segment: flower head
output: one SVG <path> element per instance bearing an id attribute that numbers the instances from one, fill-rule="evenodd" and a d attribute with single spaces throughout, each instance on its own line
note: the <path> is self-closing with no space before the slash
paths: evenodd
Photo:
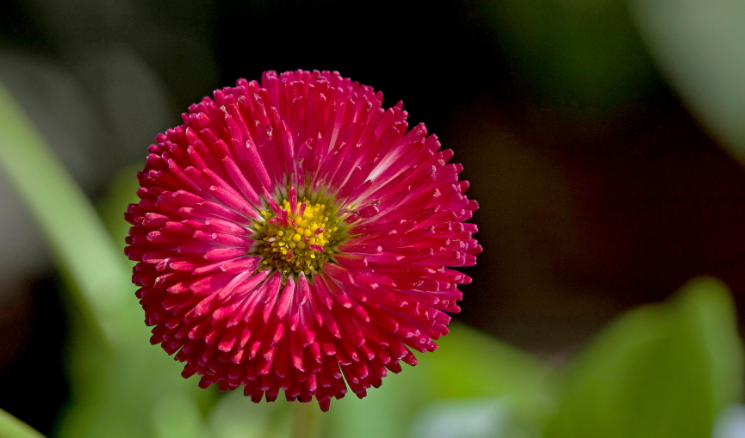
<path id="1" fill-rule="evenodd" d="M 125 216 L 132 225 L 125 253 L 137 263 L 133 277 L 148 325 L 154 326 L 151 341 L 186 364 L 182 376 L 201 375 L 200 387 L 218 384 L 221 391 L 241 387 L 255 401 L 273 401 L 283 389 L 288 400 L 310 401 L 314 396 L 325 411 L 332 397 L 342 398 L 349 388 L 361 399 L 370 386 L 378 387 L 388 371 L 401 372 L 400 362 L 416 365 L 412 350 L 423 352 L 438 348 L 434 341 L 448 332 L 449 312 L 459 312 L 457 285 L 471 282 L 469 277 L 446 266 L 472 266 L 481 248 L 472 236 L 477 226 L 466 222 L 478 205 L 463 194 L 469 183 L 457 180 L 463 166 L 446 162 L 454 155 L 421 125 L 407 132 L 406 114 L 400 102 L 390 109 L 382 109 L 382 94 L 332 72 L 265 72 L 260 83 L 241 79 L 234 88 L 219 89 L 183 114 L 184 123 L 157 136 L 139 178 L 139 204 L 131 204 Z"/>

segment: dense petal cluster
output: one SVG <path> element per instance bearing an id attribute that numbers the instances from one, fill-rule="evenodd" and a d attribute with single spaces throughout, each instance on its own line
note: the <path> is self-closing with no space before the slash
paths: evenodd
<path id="1" fill-rule="evenodd" d="M 314 396 L 325 411 L 332 397 L 342 398 L 349 388 L 361 399 L 370 386 L 378 387 L 388 371 L 400 372 L 400 361 L 416 365 L 411 349 L 422 352 L 436 349 L 435 340 L 448 332 L 449 312 L 459 312 L 457 285 L 471 282 L 466 275 L 445 267 L 472 266 L 481 248 L 473 237 L 476 225 L 466 222 L 478 205 L 463 194 L 469 185 L 457 178 L 463 166 L 449 163 L 453 151 L 440 149 L 440 142 L 421 125 L 409 131 L 401 102 L 389 109 L 382 108 L 382 94 L 334 73 L 298 71 L 283 73 L 266 72 L 260 82 L 241 80 L 190 107 L 183 124 L 158 135 L 139 178 L 139 204 L 131 204 L 125 216 L 132 225 L 125 252 L 136 264 L 133 277 L 148 325 L 154 326 L 151 341 L 185 364 L 184 377 L 200 374 L 202 388 L 217 383 L 222 391 L 240 388 L 255 401 L 274 400 L 283 389 L 288 400 L 310 401 Z"/>

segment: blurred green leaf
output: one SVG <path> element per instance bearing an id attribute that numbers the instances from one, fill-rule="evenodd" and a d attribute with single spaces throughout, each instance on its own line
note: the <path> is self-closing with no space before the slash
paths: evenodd
<path id="1" fill-rule="evenodd" d="M 534 434 L 527 434 L 514 425 L 514 410 L 506 400 L 498 398 L 469 398 L 467 399 L 453 399 L 436 402 L 424 408 L 415 418 L 410 438 L 419 438 L 522 438 L 530 436 L 539 436 Z"/>
<path id="2" fill-rule="evenodd" d="M 548 368 L 538 360 L 530 355 L 461 324 L 453 323 L 449 334 L 439 341 L 440 348 L 431 356 L 423 356 L 421 367 L 426 379 L 431 382 L 433 395 L 441 399 L 461 397 L 489 397 L 500 396 L 509 399 L 511 403 L 526 413 L 538 414 L 540 410 L 547 407 L 547 380 Z"/>
<path id="3" fill-rule="evenodd" d="M 79 438 L 154 437 L 164 423 L 177 416 L 190 416 L 194 424 L 200 424 L 202 418 L 193 416 L 193 405 L 187 401 L 164 410 L 162 404 L 163 397 L 186 394 L 198 404 L 212 393 L 199 390 L 194 381 L 184 381 L 180 375 L 181 366 L 173 362 L 158 348 L 149 344 L 148 328 L 142 323 L 143 315 L 134 296 L 134 288 L 129 278 L 131 266 L 108 234 L 90 203 L 48 148 L 44 140 L 6 90 L 0 86 L 0 162 L 45 235 L 56 258 L 58 266 L 66 276 L 76 305 L 76 312 L 71 321 L 69 373 L 72 385 L 72 401 L 66 408 L 59 426 L 59 436 Z M 136 190 L 124 195 L 122 190 L 114 189 L 114 198 L 106 207 L 106 217 L 121 216 Z M 123 241 L 126 228 L 115 225 L 116 239 Z M 89 324 L 81 324 L 81 315 Z M 117 213 L 109 213 L 108 209 L 116 209 Z M 197 434 L 200 430 L 195 426 L 192 430 Z"/>
<path id="4" fill-rule="evenodd" d="M 150 345 L 148 329 L 142 321 L 141 308 L 130 312 L 139 326 L 133 328 L 130 338 L 116 349 L 101 351 L 93 340 L 76 330 L 71 341 L 71 359 L 69 364 L 72 389 L 72 400 L 62 417 L 57 436 L 64 438 L 122 438 L 131 437 L 146 438 L 165 437 L 165 430 L 175 423 L 175 419 L 181 418 L 182 424 L 190 424 L 190 437 L 208 437 L 207 428 L 203 419 L 202 408 L 211 406 L 215 391 L 198 389 L 198 378 L 184 379 L 180 375 L 183 365 L 168 357 L 159 346 Z M 181 399 L 180 403 L 166 404 L 169 400 Z"/>
<path id="5" fill-rule="evenodd" d="M 630 2 L 639 29 L 656 62 L 686 104 L 705 124 L 712 134 L 740 158 L 745 159 L 745 64 L 745 2 L 726 0 L 635 0 Z"/>
<path id="6" fill-rule="evenodd" d="M 733 304 L 726 286 L 716 279 L 704 278 L 689 282 L 672 302 L 637 309 L 621 317 L 596 339 L 568 370 L 565 390 L 557 411 L 547 424 L 545 438 L 570 437 L 574 438 L 593 437 L 622 438 L 709 437 L 716 414 L 726 405 L 739 400 L 742 395 L 743 352 L 737 332 Z"/>
<path id="7" fill-rule="evenodd" d="M 127 167 L 116 173 L 106 186 L 104 190 L 104 195 L 100 201 L 96 206 L 96 208 L 106 229 L 109 233 L 115 245 L 124 259 L 123 251 L 125 246 L 125 239 L 131 226 L 128 222 L 124 220 L 124 214 L 127 210 L 129 204 L 138 203 L 140 199 L 137 195 L 137 191 L 140 187 L 140 183 L 136 176 L 138 171 L 143 170 L 144 164 Z M 133 267 L 135 263 L 130 261 L 129 265 Z"/>
<path id="8" fill-rule="evenodd" d="M 201 420 L 201 414 L 196 403 L 188 393 L 180 393 L 177 391 L 171 391 L 166 393 L 160 398 L 156 400 L 151 411 L 152 419 L 155 426 L 156 436 L 159 438 L 201 438 L 209 436 L 204 424 Z"/>
<path id="9" fill-rule="evenodd" d="M 358 438 L 378 437 L 403 438 L 409 436 L 413 418 L 425 407 L 439 400 L 497 397 L 504 401 L 506 408 L 515 412 L 518 421 L 526 422 L 535 421 L 547 408 L 547 368 L 536 359 L 455 321 L 450 327 L 452 332 L 439 341 L 440 348 L 433 353 L 418 355 L 419 364 L 413 368 L 406 367 L 401 374 L 391 374 L 384 379 L 381 388 L 368 390 L 368 396 L 360 401 L 352 394 L 339 401 L 333 401 L 329 412 L 325 414 L 327 438 L 353 437 Z"/>
<path id="10" fill-rule="evenodd" d="M 528 2 L 520 0 L 482 0 L 485 15 L 498 43 L 511 63 L 510 67 L 540 104 L 557 109 L 570 116 L 577 115 L 586 119 L 602 116 L 603 111 L 639 102 L 646 90 L 656 85 L 658 79 L 641 41 L 634 28 L 624 0 L 589 1 L 577 0 L 536 0 Z"/>
<path id="11" fill-rule="evenodd" d="M 0 408 L 0 437 L 5 438 L 44 438 L 44 436 L 25 423 Z"/>
<path id="12" fill-rule="evenodd" d="M 73 321 L 68 368 L 72 387 L 72 402 L 63 415 L 57 435 L 63 438 L 124 438 L 128 437 L 149 438 L 165 438 L 173 435 L 195 438 L 200 437 L 213 438 L 204 418 L 204 412 L 212 407 L 215 391 L 202 390 L 197 387 L 198 376 L 185 381 L 180 375 L 183 365 L 175 361 L 159 347 L 149 344 L 150 330 L 143 322 L 144 314 L 134 294 L 135 288 L 128 279 L 125 285 L 128 297 L 110 323 L 117 334 L 117 342 L 108 349 L 102 349 L 84 328 Z M 132 169 L 126 169 L 113 178 L 111 184 L 104 189 L 106 195 L 99 206 L 100 214 L 116 245 L 122 247 L 129 227 L 122 217 L 128 203 L 137 202 L 136 191 L 139 185 Z M 126 263 L 123 253 L 120 258 Z"/>
<path id="13" fill-rule="evenodd" d="M 57 261 L 57 265 L 66 277 L 80 315 L 91 320 L 91 328 L 103 330 L 111 342 L 117 338 L 111 323 L 127 296 L 129 277 L 123 258 L 114 246 L 89 202 L 70 176 L 49 149 L 45 141 L 6 89 L 0 83 L 0 164 L 25 203 L 45 236 Z"/>

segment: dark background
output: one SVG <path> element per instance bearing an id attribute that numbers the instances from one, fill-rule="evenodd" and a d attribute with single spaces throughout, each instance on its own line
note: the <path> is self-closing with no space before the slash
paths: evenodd
<path id="1" fill-rule="evenodd" d="M 518 1 L 261 1 L 125 2 L 13 0 L 0 3 L 0 78 L 21 102 L 93 200 L 104 198 L 109 177 L 129 165 L 143 165 L 147 146 L 157 133 L 179 123 L 178 114 L 215 88 L 232 85 L 237 78 L 259 79 L 263 70 L 331 69 L 384 92 L 387 107 L 403 99 L 412 126 L 422 121 L 465 166 L 462 176 L 471 182 L 470 196 L 482 205 L 474 217 L 485 252 L 468 272 L 475 281 L 464 289 L 463 312 L 455 318 L 559 365 L 613 317 L 634 306 L 664 300 L 689 279 L 700 274 L 713 274 L 731 286 L 740 314 L 745 310 L 745 233 L 745 172 L 740 164 L 717 145 L 680 102 L 650 56 L 623 2 L 537 1 L 525 6 Z M 60 283 L 31 224 L 26 226 L 27 239 L 0 247 L 6 270 L 0 280 L 0 406 L 47 434 L 68 394 L 63 365 L 66 322 Z M 14 199 L 0 198 L 5 214 L 26 214 Z M 0 235 L 13 235 L 13 219 L 1 215 Z M 21 269 L 11 264 L 27 252 Z M 24 393 L 44 394 L 25 402 Z"/>

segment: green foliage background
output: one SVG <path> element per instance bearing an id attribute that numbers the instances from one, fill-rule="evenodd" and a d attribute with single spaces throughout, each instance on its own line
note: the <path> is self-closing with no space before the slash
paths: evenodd
<path id="1" fill-rule="evenodd" d="M 708 437 L 719 411 L 742 399 L 743 352 L 736 330 L 736 319 L 728 287 L 714 278 L 692 279 L 670 302 L 639 308 L 617 319 L 580 354 L 561 369 L 550 369 L 533 357 L 457 323 L 435 354 L 422 355 L 418 366 L 386 379 L 383 386 L 361 401 L 349 397 L 332 403 L 331 412 L 322 416 L 324 437 L 367 437 L 452 436 L 453 429 L 463 437 L 676 437 Z M 239 393 L 223 395 L 197 389 L 196 382 L 180 378 L 180 366 L 148 342 L 149 334 L 128 278 L 131 266 L 120 254 L 127 227 L 120 217 L 136 190 L 132 169 L 113 181 L 109 196 L 96 212 L 47 148 L 42 139 L 4 88 L 0 91 L 0 161 L 42 227 L 68 284 L 73 330 L 69 340 L 69 373 L 73 388 L 72 400 L 60 419 L 57 436 L 73 438 L 116 437 L 190 438 L 285 437 L 290 435 L 290 411 L 287 402 L 254 405 Z M 0 432 L 7 437 L 37 437 L 7 414 L 0 416 Z"/>
<path id="2" fill-rule="evenodd" d="M 361 401 L 351 397 L 332 402 L 331 411 L 321 416 L 324 437 L 453 438 L 616 438 L 695 438 L 711 436 L 716 419 L 730 404 L 743 402 L 743 351 L 731 295 L 726 285 L 713 277 L 693 278 L 667 302 L 634 309 L 605 328 L 586 348 L 560 368 L 551 368 L 532 356 L 456 322 L 436 353 L 419 356 L 420 365 L 384 379 L 384 385 Z M 68 341 L 68 374 L 72 387 L 72 399 L 60 417 L 55 436 L 66 438 L 131 437 L 156 438 L 278 438 L 291 436 L 292 413 L 288 402 L 253 404 L 240 393 L 220 394 L 212 390 L 198 390 L 195 379 L 181 379 L 181 366 L 152 345 L 130 282 L 131 265 L 121 254 L 128 225 L 120 218 L 136 192 L 135 169 L 127 169 L 113 179 L 106 198 L 96 209 L 79 189 L 9 93 L 0 84 L 0 164 L 24 200 L 44 234 L 66 283 L 72 329 Z M 745 104 L 743 30 L 745 7 L 736 2 L 649 0 L 593 2 L 540 0 L 533 3 L 485 0 L 481 3 L 516 69 L 528 84 L 538 105 L 560 107 L 571 117 L 593 117 L 629 104 L 658 78 L 642 46 L 646 45 L 662 73 L 715 138 L 736 155 L 745 157 Z M 5 412 L 0 410 L 0 438 L 35 438 L 41 435 Z"/>

